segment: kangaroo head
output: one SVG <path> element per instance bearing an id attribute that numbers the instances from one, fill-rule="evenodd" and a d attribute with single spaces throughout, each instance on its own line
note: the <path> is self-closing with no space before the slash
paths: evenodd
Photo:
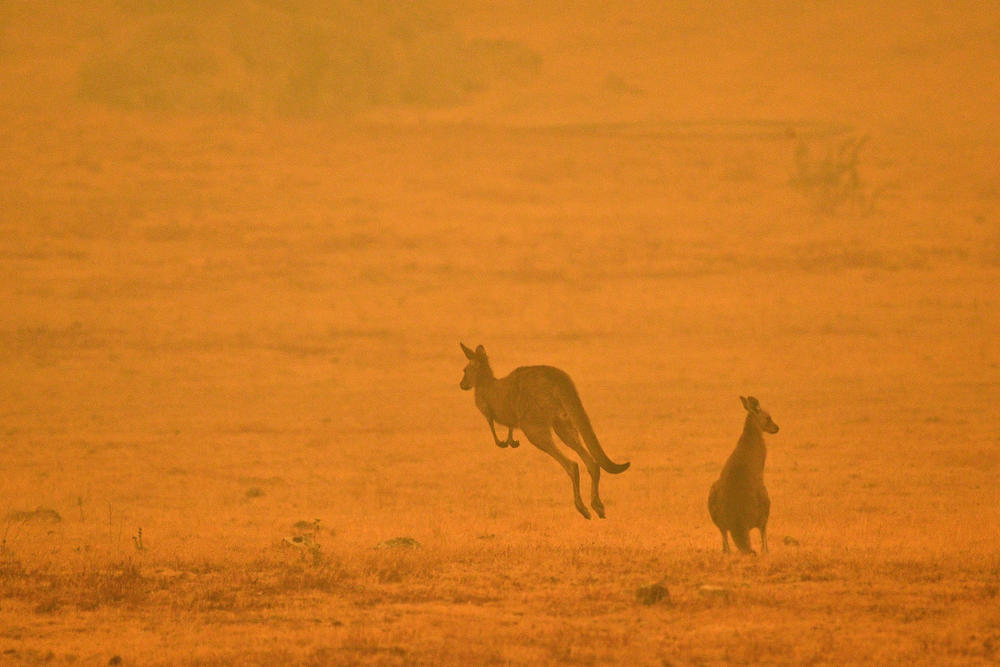
<path id="1" fill-rule="evenodd" d="M 480 344 L 474 351 L 462 343 L 459 343 L 462 349 L 469 362 L 465 367 L 463 377 L 460 383 L 460 388 L 464 390 L 470 390 L 476 385 L 480 376 L 481 369 L 488 368 L 488 361 L 484 347 Z"/>
<path id="2" fill-rule="evenodd" d="M 771 434 L 777 433 L 779 429 L 778 425 L 773 421 L 769 413 L 760 406 L 758 399 L 752 396 L 746 397 L 740 397 L 744 407 L 753 418 L 760 429 L 765 432 Z"/>

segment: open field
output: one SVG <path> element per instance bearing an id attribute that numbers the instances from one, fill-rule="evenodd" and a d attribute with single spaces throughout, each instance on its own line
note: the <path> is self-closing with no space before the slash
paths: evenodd
<path id="1" fill-rule="evenodd" d="M 611 16 L 597 3 L 441 3 L 424 13 L 365 15 L 371 40 L 345 41 L 370 70 L 337 70 L 334 56 L 301 47 L 303 35 L 342 35 L 336 14 L 293 16 L 166 13 L 154 2 L 102 2 L 105 18 L 8 0 L 0 11 L 0 663 L 165 664 L 445 664 L 990 663 L 1000 659 L 1000 185 L 1000 80 L 1000 14 L 974 5 L 767 4 L 767 10 L 639 7 Z M 525 364 L 554 364 L 572 375 L 606 452 L 632 469 L 601 478 L 608 519 L 585 521 L 573 508 L 569 483 L 556 463 L 530 445 L 498 450 L 461 380 L 461 342 L 485 345 L 498 376 Z M 758 558 L 724 557 L 706 509 L 707 492 L 741 432 L 740 394 L 760 397 L 782 430 L 767 439 L 771 554 Z M 180 54 L 189 68 L 135 78 L 165 53 Z M 672 599 L 645 606 L 635 593 L 659 582 Z M 352 94 L 342 99 L 321 92 L 336 84 Z"/>

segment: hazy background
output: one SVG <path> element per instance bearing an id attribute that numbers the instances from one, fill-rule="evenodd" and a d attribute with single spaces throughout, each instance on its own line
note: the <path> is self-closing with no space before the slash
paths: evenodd
<path id="1" fill-rule="evenodd" d="M 42 3 L 7 0 L 0 4 L 0 510 L 4 522 L 0 566 L 0 648 L 19 660 L 124 658 L 142 662 L 404 662 L 989 661 L 1000 645 L 997 586 L 1000 210 L 1000 14 L 978 3 L 632 3 L 613 9 L 600 2 L 149 2 Z M 497 450 L 461 379 L 461 342 L 485 345 L 499 376 L 520 365 L 550 363 L 571 373 L 608 455 L 634 463 L 626 474 L 602 478 L 608 520 L 586 522 L 575 513 L 564 473 L 534 447 Z M 742 425 L 740 394 L 757 396 L 783 430 L 771 438 L 766 478 L 773 502 L 771 560 L 722 559 L 704 500 Z M 676 604 L 637 607 L 634 588 L 663 579 Z M 423 545 L 403 554 L 374 547 L 401 535 Z M 703 597 L 706 582 L 731 591 L 721 604 Z"/>

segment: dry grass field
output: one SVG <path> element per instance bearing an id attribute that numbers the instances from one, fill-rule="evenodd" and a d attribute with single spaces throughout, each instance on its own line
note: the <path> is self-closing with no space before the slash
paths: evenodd
<path id="1" fill-rule="evenodd" d="M 157 664 L 984 664 L 1000 660 L 1000 95 L 1000 13 L 978 3 L 635 3 L 614 13 L 603 2 L 273 3 L 242 0 L 215 11 L 198 3 L 112 0 L 78 5 L 5 0 L 0 15 L 0 663 Z M 574 510 L 566 474 L 533 446 L 499 450 L 460 380 L 465 362 L 458 342 L 485 345 L 498 376 L 530 363 L 558 365 L 573 377 L 605 450 L 632 469 L 601 478 L 608 519 L 586 521 Z M 770 555 L 724 557 L 705 499 L 742 427 L 741 393 L 757 395 L 782 429 L 769 437 Z M 664 585 L 670 597 L 647 605 L 638 591 Z"/>

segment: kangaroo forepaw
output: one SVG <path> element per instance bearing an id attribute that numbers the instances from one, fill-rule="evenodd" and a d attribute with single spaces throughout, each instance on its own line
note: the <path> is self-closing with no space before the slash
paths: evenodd
<path id="1" fill-rule="evenodd" d="M 499 440 L 495 441 L 495 445 L 500 448 L 507 448 L 509 444 L 508 442 L 504 441 L 497 441 Z"/>
<path id="2" fill-rule="evenodd" d="M 512 448 L 517 448 L 520 446 L 520 442 L 516 440 L 510 440 L 508 444 Z"/>
<path id="3" fill-rule="evenodd" d="M 598 517 L 603 519 L 606 518 L 605 513 L 605 509 L 602 503 L 596 502 L 597 503 L 592 503 L 592 507 L 595 511 Z"/>
<path id="4" fill-rule="evenodd" d="M 576 507 L 581 514 L 584 518 L 590 520 L 591 518 L 590 512 L 588 510 L 582 503 L 576 505 Z"/>

